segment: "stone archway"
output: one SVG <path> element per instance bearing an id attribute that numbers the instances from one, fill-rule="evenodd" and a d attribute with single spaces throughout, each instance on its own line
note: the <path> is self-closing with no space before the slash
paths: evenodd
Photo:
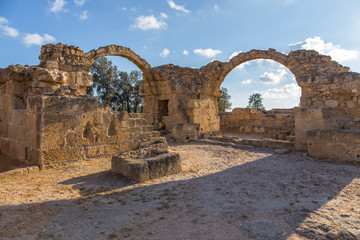
<path id="1" fill-rule="evenodd" d="M 235 68 L 239 65 L 246 62 L 253 60 L 260 59 L 266 59 L 275 61 L 286 67 L 295 77 L 297 84 L 301 87 L 297 79 L 300 79 L 300 75 L 301 71 L 299 71 L 297 61 L 292 61 L 291 62 L 292 58 L 273 49 L 267 50 L 252 50 L 248 52 L 242 52 L 228 61 L 225 65 L 223 69 L 216 77 L 212 79 L 213 83 L 212 84 L 212 92 L 216 94 L 219 90 L 221 85 L 224 81 L 227 75 Z"/>
<path id="2" fill-rule="evenodd" d="M 260 138 L 273 139 L 274 142 L 278 140 L 285 141 L 283 140 L 294 141 L 295 135 L 294 106 L 298 106 L 298 102 L 285 108 L 281 105 L 280 108 L 268 109 L 251 109 L 244 106 L 244 107 L 233 106 L 232 112 L 219 112 L 220 122 L 220 130 L 223 136 L 242 136 L 247 135 L 246 138 L 250 135 L 256 138 Z M 288 70 L 287 73 L 291 75 L 296 79 L 296 75 L 295 66 L 291 66 L 288 61 L 289 57 L 288 56 L 273 49 L 267 50 L 253 50 L 249 52 L 241 52 L 227 62 L 223 69 L 212 85 L 214 94 L 219 94 L 221 86 L 224 82 L 226 83 L 229 78 L 230 73 L 234 73 L 233 70 L 241 64 L 259 59 L 263 60 L 265 59 L 277 63 Z M 235 92 L 233 91 L 231 95 L 238 96 L 242 96 L 242 100 L 245 100 L 245 94 L 240 90 Z M 257 87 L 252 85 L 253 89 L 260 90 L 261 86 L 257 85 Z M 240 87 L 241 83 L 232 82 Z M 295 101 L 299 101 L 300 97 L 301 96 L 297 96 Z M 297 92 L 300 94 L 300 88 Z M 297 83 L 291 85 L 299 85 Z M 237 78 L 241 77 L 239 74 Z"/>
<path id="3" fill-rule="evenodd" d="M 85 57 L 87 57 L 90 63 L 90 65 L 98 59 L 99 59 L 106 56 L 118 56 L 123 57 L 134 63 L 143 73 L 143 75 L 144 81 L 148 81 L 150 78 L 150 74 L 151 66 L 147 61 L 142 58 L 129 48 L 123 47 L 124 46 L 112 45 L 108 45 L 110 46 L 101 47 L 96 50 L 92 50 L 86 53 L 85 52 Z"/>
<path id="4" fill-rule="evenodd" d="M 291 52 L 287 55 L 280 53 L 273 49 L 267 50 L 252 50 L 248 52 L 239 54 L 223 65 L 222 69 L 212 76 L 210 80 L 211 94 L 218 95 L 220 87 L 228 73 L 241 63 L 256 59 L 268 59 L 273 60 L 285 66 L 292 72 L 296 79 L 297 83 L 301 88 L 300 107 L 295 107 L 295 148 L 305 150 L 313 147 L 309 141 L 310 137 L 317 138 L 310 134 L 314 131 L 337 131 L 343 129 L 353 129 L 356 124 L 345 123 L 351 121 L 351 116 L 359 116 L 359 112 L 356 110 L 357 98 L 356 97 L 358 85 L 357 81 L 359 74 L 349 72 L 349 68 L 343 66 L 332 60 L 330 56 L 322 55 L 313 50 L 300 50 Z"/>

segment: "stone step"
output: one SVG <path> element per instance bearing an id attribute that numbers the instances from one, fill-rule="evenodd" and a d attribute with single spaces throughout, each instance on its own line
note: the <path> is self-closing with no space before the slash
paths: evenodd
<path id="1" fill-rule="evenodd" d="M 294 127 L 282 126 L 267 126 L 247 125 L 230 125 L 226 128 L 222 128 L 222 131 L 226 133 L 254 133 L 265 134 L 271 136 L 271 138 L 285 140 L 287 136 L 295 134 L 294 130 L 295 131 Z"/>
<path id="2" fill-rule="evenodd" d="M 288 149 L 293 150 L 294 148 L 294 144 L 293 142 L 274 139 L 268 138 L 255 138 L 243 139 L 236 137 L 226 137 L 222 136 L 224 137 L 210 137 L 209 139 L 216 141 L 224 142 L 242 145 L 249 145 L 257 147 L 269 148 L 284 149 Z"/>
<path id="3" fill-rule="evenodd" d="M 286 136 L 286 141 L 294 142 L 295 140 L 295 136 L 293 135 L 288 135 L 290 136 Z"/>

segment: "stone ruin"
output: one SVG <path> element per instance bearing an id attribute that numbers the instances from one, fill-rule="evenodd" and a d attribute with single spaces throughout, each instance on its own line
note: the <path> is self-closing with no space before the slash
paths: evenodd
<path id="1" fill-rule="evenodd" d="M 296 150 L 306 151 L 310 156 L 355 162 L 360 162 L 360 74 L 353 72 L 324 55 L 312 50 L 291 51 L 287 56 L 273 49 L 265 50 L 253 50 L 239 54 L 227 62 L 214 61 L 198 69 L 178 67 L 173 64 L 153 67 L 130 49 L 121 46 L 111 45 L 85 53 L 79 48 L 60 43 L 43 45 L 41 49 L 40 64 L 36 66 L 10 66 L 0 71 L 0 152 L 12 158 L 32 163 L 42 167 L 95 158 L 109 158 L 124 152 L 151 147 L 160 150 L 167 150 L 167 143 L 157 130 L 166 130 L 172 137 L 185 140 L 203 137 L 220 136 L 222 131 L 256 131 L 272 133 L 294 142 Z M 293 109 L 291 113 L 262 113 L 255 109 L 245 110 L 235 110 L 229 115 L 219 115 L 216 100 L 220 93 L 220 86 L 229 72 L 240 64 L 255 59 L 271 59 L 287 67 L 294 75 L 302 91 L 300 106 Z M 138 66 L 143 73 L 143 86 L 141 92 L 144 103 L 144 114 L 133 114 L 111 111 L 94 97 L 86 95 L 86 88 L 91 85 L 92 78 L 89 73 L 93 62 L 104 56 L 118 56 L 126 58 Z M 252 125 L 245 123 L 251 119 Z M 267 119 L 271 115 L 272 120 Z"/>

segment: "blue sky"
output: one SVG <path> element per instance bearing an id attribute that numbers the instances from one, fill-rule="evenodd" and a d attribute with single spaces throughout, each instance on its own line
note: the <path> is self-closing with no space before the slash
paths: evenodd
<path id="1" fill-rule="evenodd" d="M 181 66 L 198 68 L 213 60 L 228 61 L 229 57 L 241 51 L 245 52 L 254 49 L 263 49 L 274 48 L 280 52 L 301 49 L 314 49 L 333 58 L 353 71 L 360 72 L 360 0 L 354 0 L 192 0 L 31 0 L 0 0 L 0 69 L 12 64 L 38 65 L 41 44 L 61 42 L 81 47 L 85 52 L 105 45 L 114 44 L 129 47 L 153 66 L 157 66 L 170 63 Z M 285 68 L 273 61 L 251 61 L 236 68 L 228 75 L 223 84 L 229 91 L 232 98 L 233 107 L 246 107 L 250 95 L 255 92 L 260 92 L 264 98 L 263 102 L 266 108 L 292 107 L 298 105 L 300 92 L 293 75 Z M 112 61 L 122 70 L 129 71 L 137 67 L 121 57 L 111 57 Z"/>

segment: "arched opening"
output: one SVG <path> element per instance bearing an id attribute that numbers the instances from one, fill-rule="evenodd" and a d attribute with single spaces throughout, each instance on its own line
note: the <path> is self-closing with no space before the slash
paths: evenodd
<path id="1" fill-rule="evenodd" d="M 297 83 L 295 75 L 290 71 L 291 67 L 286 64 L 286 56 L 279 53 L 274 58 L 274 53 L 267 55 L 266 51 L 258 51 L 262 54 L 253 54 L 247 58 L 245 53 L 237 55 L 228 62 L 232 65 L 222 76 L 222 81 L 219 89 L 227 89 L 228 93 L 231 97 L 232 106 L 229 112 L 219 113 L 220 119 L 220 129 L 224 135 L 236 136 L 250 138 L 269 138 L 288 141 L 295 141 L 295 125 L 294 108 L 300 105 L 301 89 Z"/>
<path id="2" fill-rule="evenodd" d="M 97 96 L 101 102 L 110 105 L 112 110 L 128 111 L 130 113 L 142 112 L 143 108 L 143 104 L 142 97 L 140 92 L 143 86 L 148 86 L 148 84 L 143 84 L 150 80 L 150 73 L 151 66 L 143 59 L 130 49 L 125 47 L 114 45 L 110 45 L 105 47 L 101 47 L 97 50 L 93 50 L 85 54 L 92 66 L 93 83 L 88 89 L 88 93 Z M 120 56 L 120 58 L 112 56 Z"/>
<path id="3" fill-rule="evenodd" d="M 268 110 L 280 108 L 292 108 L 299 105 L 300 102 L 301 90 L 296 81 L 295 77 L 289 69 L 275 61 L 271 60 L 257 59 L 259 60 L 253 60 L 240 64 L 229 73 L 224 80 L 220 88 L 226 88 L 230 96 L 231 96 L 232 108 L 240 107 L 247 108 L 250 95 L 257 93 L 261 94 L 262 98 L 262 103 L 265 109 Z"/>

